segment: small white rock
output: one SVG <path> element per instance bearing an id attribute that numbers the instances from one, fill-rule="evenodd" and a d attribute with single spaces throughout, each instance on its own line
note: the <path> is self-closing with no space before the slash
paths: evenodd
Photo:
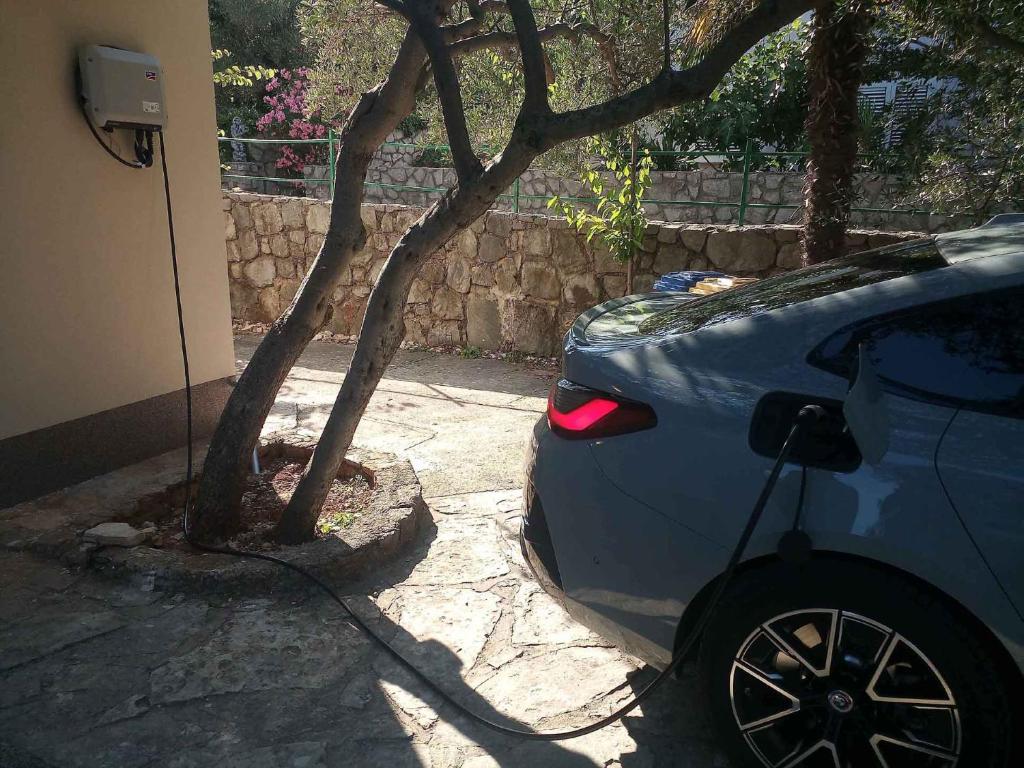
<path id="1" fill-rule="evenodd" d="M 98 525 L 86 531 L 83 535 L 83 541 L 92 542 L 104 546 L 112 546 L 131 547 L 140 544 L 148 538 L 150 533 L 138 530 L 127 523 L 121 522 L 107 522 Z"/>

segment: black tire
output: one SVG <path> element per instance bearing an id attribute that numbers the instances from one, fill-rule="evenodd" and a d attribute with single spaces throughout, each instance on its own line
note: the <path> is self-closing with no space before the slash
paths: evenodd
<path id="1" fill-rule="evenodd" d="M 884 768 L 876 754 L 880 750 L 891 768 L 916 765 L 967 768 L 1001 768 L 1024 765 L 1014 731 L 1022 723 L 1015 693 L 1019 688 L 1018 671 L 998 662 L 989 639 L 973 629 L 957 607 L 918 583 L 865 563 L 836 558 L 816 558 L 798 567 L 777 562 L 738 576 L 719 604 L 701 644 L 699 677 L 715 730 L 736 767 L 783 765 L 802 754 L 807 768 L 838 763 L 843 768 Z M 887 740 L 894 730 L 898 741 L 910 733 L 920 741 L 943 745 L 931 751 L 956 756 L 952 762 Z M 832 738 L 840 757 L 832 758 L 828 744 L 807 755 L 819 735 Z M 895 700 L 916 697 L 930 702 L 928 706 Z M 834 639 L 843 647 L 829 657 L 824 649 L 835 646 Z M 783 760 L 789 745 L 795 750 Z M 772 690 L 773 681 L 783 688 Z"/>

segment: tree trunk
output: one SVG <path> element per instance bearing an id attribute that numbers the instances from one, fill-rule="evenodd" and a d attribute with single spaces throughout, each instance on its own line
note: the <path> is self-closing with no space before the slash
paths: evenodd
<path id="1" fill-rule="evenodd" d="M 873 0 L 851 0 L 845 3 L 826 0 L 816 7 L 813 18 L 811 43 L 807 53 L 809 100 L 806 128 L 809 145 L 804 193 L 805 203 L 805 221 L 803 233 L 804 264 L 813 264 L 841 255 L 845 249 L 845 236 L 849 219 L 859 131 L 858 96 L 874 13 Z"/>
<path id="2" fill-rule="evenodd" d="M 326 425 L 310 460 L 276 529 L 276 538 L 283 543 L 295 543 L 313 538 L 317 520 L 332 482 L 337 475 L 364 411 L 385 370 L 395 355 L 404 336 L 404 307 L 413 281 L 425 261 L 459 231 L 469 226 L 489 209 L 499 195 L 520 174 L 528 168 L 537 153 L 520 147 L 506 152 L 479 177 L 464 188 L 456 188 L 424 214 L 399 241 L 390 254 L 369 297 L 352 360 Z"/>
<path id="3" fill-rule="evenodd" d="M 247 472 L 246 467 L 281 384 L 312 337 L 329 322 L 332 312 L 331 296 L 350 259 L 364 246 L 366 235 L 360 216 L 364 181 L 372 155 L 398 123 L 413 110 L 425 52 L 416 34 L 409 30 L 386 80 L 362 96 L 352 111 L 341 134 L 330 224 L 322 247 L 289 307 L 272 325 L 237 382 L 217 426 L 205 460 L 192 520 L 196 533 L 203 538 L 225 538 L 238 530 L 240 523 L 240 500 Z"/>

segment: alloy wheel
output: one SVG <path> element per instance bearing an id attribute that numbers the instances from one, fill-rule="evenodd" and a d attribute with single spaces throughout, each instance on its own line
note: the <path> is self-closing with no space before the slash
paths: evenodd
<path id="1" fill-rule="evenodd" d="M 961 743 L 961 724 L 957 704 L 949 687 L 934 663 L 914 644 L 894 630 L 864 616 L 835 609 L 807 609 L 778 615 L 757 627 L 742 644 L 732 663 L 729 684 L 733 716 L 748 746 L 766 767 L 773 768 L 952 768 L 958 765 Z"/>

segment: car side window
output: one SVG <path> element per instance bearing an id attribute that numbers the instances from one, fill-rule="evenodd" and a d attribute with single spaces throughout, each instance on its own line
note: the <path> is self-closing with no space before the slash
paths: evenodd
<path id="1" fill-rule="evenodd" d="M 1020 417 L 1024 416 L 1024 290 L 1017 288 L 960 297 L 874 318 L 834 334 L 811 353 L 809 363 L 850 379 L 854 370 L 859 344 L 866 344 L 885 389 L 893 394 L 949 406 Z"/>

